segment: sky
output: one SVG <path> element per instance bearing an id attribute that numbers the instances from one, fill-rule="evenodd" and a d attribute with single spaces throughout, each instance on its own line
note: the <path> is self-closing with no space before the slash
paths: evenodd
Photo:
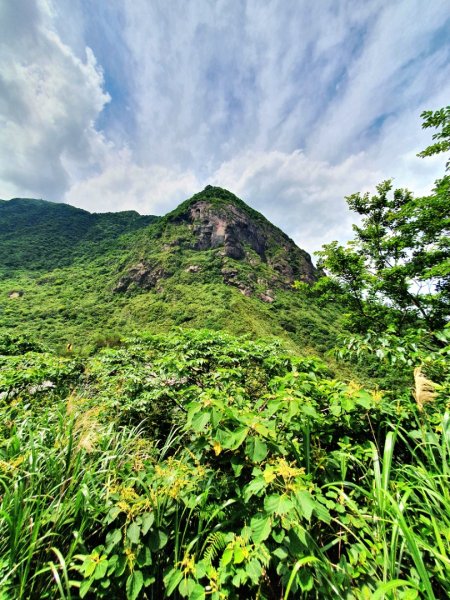
<path id="1" fill-rule="evenodd" d="M 347 208 L 345 195 L 374 190 L 377 183 L 388 178 L 422 196 L 431 190 L 434 180 L 443 174 L 446 157 L 419 159 L 415 155 L 431 142 L 431 131 L 421 129 L 420 112 L 450 105 L 450 0 L 182 0 L 0 0 L 0 198 L 34 197 L 66 203 L 95 212 L 136 210 L 142 214 L 163 214 L 209 184 L 229 189 L 288 233 L 298 245 L 311 253 L 332 240 L 344 241 L 351 237 L 354 217 Z"/>

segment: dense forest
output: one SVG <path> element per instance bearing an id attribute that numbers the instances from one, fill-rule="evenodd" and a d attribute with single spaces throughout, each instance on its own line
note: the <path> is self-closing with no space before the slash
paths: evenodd
<path id="1" fill-rule="evenodd" d="M 39 598 L 212 599 L 442 599 L 450 596 L 450 177 L 446 171 L 426 198 L 382 181 L 374 194 L 353 194 L 346 201 L 359 218 L 352 241 L 345 246 L 335 242 L 322 247 L 317 267 L 286 235 L 228 191 L 209 186 L 164 217 L 143 217 L 135 213 L 96 215 L 66 205 L 23 199 L 0 201 L 0 600 Z M 423 127 L 434 129 L 433 143 L 420 154 L 422 158 L 450 150 L 450 108 L 423 112 Z"/>

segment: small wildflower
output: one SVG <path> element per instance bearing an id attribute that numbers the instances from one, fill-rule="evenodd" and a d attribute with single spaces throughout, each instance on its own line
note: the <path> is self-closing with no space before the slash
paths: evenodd
<path id="1" fill-rule="evenodd" d="M 276 475 L 274 473 L 272 469 L 266 469 L 263 474 L 264 482 L 265 480 L 266 484 L 269 484 L 276 479 Z"/>
<path id="2" fill-rule="evenodd" d="M 186 553 L 183 559 L 180 564 L 180 565 L 182 567 L 184 575 L 188 575 L 195 572 L 195 560 L 194 556 L 190 555 L 191 554 Z"/>

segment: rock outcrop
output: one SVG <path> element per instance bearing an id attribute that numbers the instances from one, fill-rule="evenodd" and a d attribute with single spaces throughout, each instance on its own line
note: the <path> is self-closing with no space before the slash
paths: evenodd
<path id="1" fill-rule="evenodd" d="M 116 292 L 124 292 L 132 285 L 134 285 L 145 290 L 155 288 L 160 280 L 166 278 L 168 275 L 164 268 L 159 265 L 151 265 L 149 262 L 141 261 L 139 263 L 131 267 L 119 280 L 113 291 Z"/>
<path id="2" fill-rule="evenodd" d="M 203 192 L 197 195 L 181 214 L 177 215 L 177 220 L 187 222 L 191 228 L 195 238 L 194 249 L 201 250 L 223 248 L 223 255 L 234 260 L 251 260 L 251 251 L 257 254 L 261 261 L 273 269 L 278 275 L 278 283 L 290 287 L 296 279 L 312 284 L 317 278 L 318 274 L 311 261 L 309 254 L 299 248 L 289 237 L 259 214 L 226 190 L 207 186 Z"/>
<path id="3" fill-rule="evenodd" d="M 220 259 L 222 281 L 228 285 L 236 287 L 246 296 L 256 295 L 260 300 L 270 303 L 275 299 L 273 290 L 291 288 L 296 279 L 311 284 L 317 279 L 318 275 L 309 255 L 298 247 L 290 238 L 261 215 L 228 191 L 208 185 L 203 191 L 182 204 L 174 211 L 165 217 L 155 252 L 128 268 L 117 283 L 114 292 L 124 292 L 132 285 L 145 289 L 158 288 L 161 281 L 176 272 L 183 257 L 183 250 L 203 252 L 214 250 Z M 183 267 L 183 272 L 191 274 L 201 272 L 199 267 L 189 263 Z M 162 267 L 158 253 L 158 248 L 164 255 L 166 262 Z M 171 262 L 172 256 L 174 267 L 167 267 Z"/>

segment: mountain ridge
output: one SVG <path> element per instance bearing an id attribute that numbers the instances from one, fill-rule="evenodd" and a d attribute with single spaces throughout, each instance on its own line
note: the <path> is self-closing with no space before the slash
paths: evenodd
<path id="1" fill-rule="evenodd" d="M 307 296 L 293 287 L 295 281 L 314 282 L 320 275 L 306 252 L 297 247 L 291 239 L 263 216 L 227 190 L 209 186 L 162 217 L 142 217 L 126 213 L 107 215 L 96 219 L 95 227 L 70 231 L 71 237 L 64 237 L 64 227 L 56 232 L 58 219 L 49 224 L 42 215 L 43 227 L 0 229 L 0 250 L 7 248 L 8 252 L 0 252 L 0 333 L 30 334 L 63 348 L 67 343 L 88 344 L 119 338 L 143 330 L 160 333 L 175 327 L 220 329 L 235 334 L 280 338 L 292 351 L 324 352 L 338 331 L 339 316 L 335 309 L 313 305 Z M 66 206 L 58 214 L 64 211 L 76 216 L 76 223 L 91 223 L 91 213 Z M 37 201 L 48 216 L 48 208 L 62 205 Z M 0 225 L 4 212 L 4 204 L 0 204 Z"/>
<path id="2" fill-rule="evenodd" d="M 151 215 L 140 215 L 134 211 L 127 211 L 103 213 L 93 213 L 68 204 L 52 202 L 40 199 L 14 198 L 10 200 L 0 200 L 0 268 L 19 269 L 26 265 L 27 270 L 53 268 L 68 265 L 80 255 L 80 244 L 86 243 L 89 247 L 89 255 L 96 254 L 106 244 L 118 236 L 146 226 L 159 218 Z M 18 244 L 18 238 L 22 243 Z"/>

